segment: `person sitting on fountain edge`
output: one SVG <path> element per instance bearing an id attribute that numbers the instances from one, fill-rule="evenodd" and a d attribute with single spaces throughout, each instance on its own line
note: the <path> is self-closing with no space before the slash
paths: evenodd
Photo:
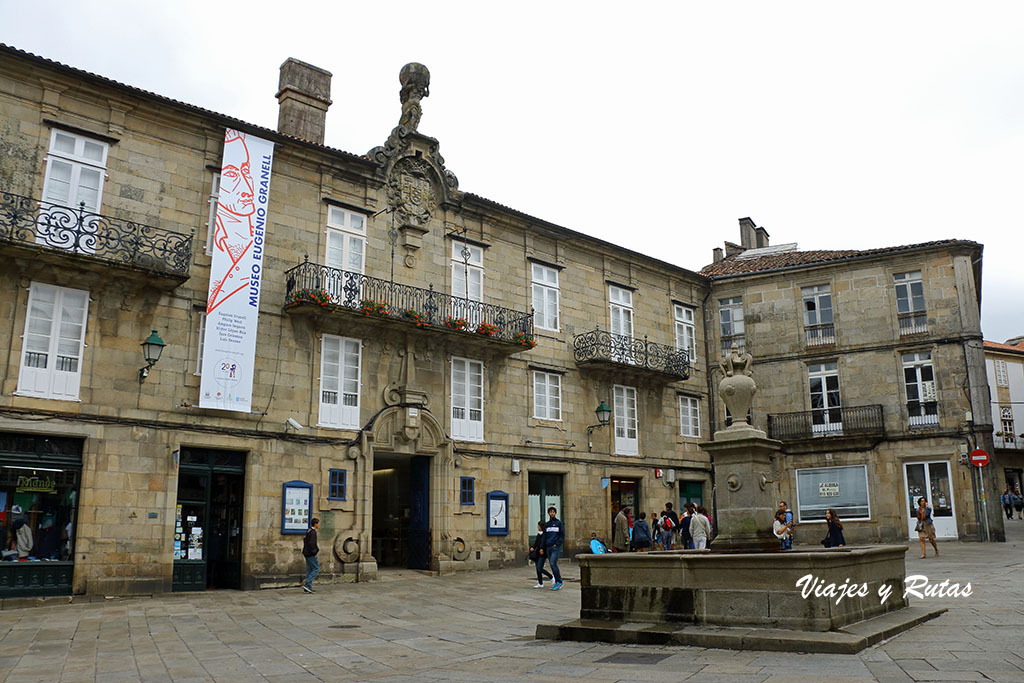
<path id="1" fill-rule="evenodd" d="M 773 532 L 776 537 L 780 539 L 781 545 L 781 549 L 786 550 L 792 549 L 792 529 L 794 525 L 792 521 L 786 522 L 786 513 L 781 509 L 776 512 L 775 520 L 773 524 Z"/>

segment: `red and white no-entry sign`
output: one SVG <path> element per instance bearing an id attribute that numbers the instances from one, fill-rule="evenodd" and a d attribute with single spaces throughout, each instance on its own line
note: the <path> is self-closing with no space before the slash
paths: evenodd
<path id="1" fill-rule="evenodd" d="M 987 465 L 989 462 L 989 454 L 985 451 L 981 449 L 976 449 L 970 453 L 970 460 L 973 465 L 980 467 Z"/>

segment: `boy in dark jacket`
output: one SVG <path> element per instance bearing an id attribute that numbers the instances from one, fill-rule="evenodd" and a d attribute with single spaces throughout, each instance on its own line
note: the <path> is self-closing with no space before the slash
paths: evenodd
<path id="1" fill-rule="evenodd" d="M 534 561 L 537 573 L 537 583 L 533 588 L 544 588 L 544 578 L 552 578 L 552 574 L 543 568 L 546 556 L 542 552 L 545 546 L 544 541 L 545 531 L 543 522 L 538 522 L 537 526 L 538 530 L 533 546 L 530 549 L 530 558 Z"/>
<path id="2" fill-rule="evenodd" d="M 311 521 L 311 527 L 305 534 L 302 553 L 306 560 L 307 573 L 302 586 L 304 592 L 309 593 L 315 592 L 312 586 L 313 580 L 318 576 L 320 569 L 318 557 L 319 549 L 317 541 L 317 531 L 320 521 L 319 519 L 314 517 Z"/>
<path id="3" fill-rule="evenodd" d="M 553 505 L 548 508 L 549 519 L 544 528 L 544 546 L 541 552 L 543 556 L 547 558 L 550 568 L 554 576 L 554 584 L 551 590 L 559 590 L 562 586 L 562 580 L 557 563 L 561 553 L 565 533 L 563 523 L 557 519 L 557 510 Z"/>

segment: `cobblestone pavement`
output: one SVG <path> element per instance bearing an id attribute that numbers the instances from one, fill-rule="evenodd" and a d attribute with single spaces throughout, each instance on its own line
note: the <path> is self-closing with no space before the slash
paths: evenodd
<path id="1" fill-rule="evenodd" d="M 919 560 L 916 543 L 907 554 L 907 573 L 973 584 L 972 597 L 929 600 L 950 608 L 945 615 L 857 655 L 818 655 L 540 641 L 532 639 L 536 624 L 567 621 L 579 615 L 579 588 L 576 565 L 563 561 L 567 582 L 560 592 L 532 589 L 534 574 L 530 567 L 435 578 L 411 571 L 386 571 L 376 583 L 321 585 L 315 595 L 304 595 L 299 588 L 248 592 L 225 591 L 0 611 L 0 678 L 9 681 L 291 681 L 318 680 L 433 681 L 564 681 L 574 679 L 609 681 L 843 681 L 1024 681 L 1024 521 L 1007 522 L 1008 542 L 1002 544 L 942 543 L 940 559 Z"/>

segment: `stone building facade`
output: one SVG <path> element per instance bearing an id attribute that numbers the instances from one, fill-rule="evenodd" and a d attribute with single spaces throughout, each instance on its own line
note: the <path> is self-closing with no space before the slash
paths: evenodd
<path id="1" fill-rule="evenodd" d="M 844 521 L 846 539 L 851 543 L 915 539 L 911 499 L 925 495 L 933 507 L 939 537 L 977 539 L 982 534 L 978 471 L 966 464 L 967 445 L 990 445 L 992 428 L 980 328 L 981 244 L 952 240 L 862 251 L 799 251 L 796 244 L 770 245 L 767 232 L 748 218 L 740 220 L 741 241 L 715 250 L 715 261 L 700 271 L 712 280 L 712 300 L 706 309 L 709 345 L 724 350 L 734 343 L 752 353 L 759 392 L 752 405 L 752 422 L 784 445 L 776 476 L 780 495 L 797 512 L 799 542 L 814 543 L 824 535 L 824 511 L 833 507 Z M 992 539 L 1002 540 L 1002 522 L 989 509 L 989 529 Z M 728 419 L 721 408 L 711 416 L 713 429 Z M 989 492 L 995 484 L 992 467 L 982 471 Z"/>
<path id="2" fill-rule="evenodd" d="M 1003 343 L 984 341 L 984 348 L 987 377 L 990 390 L 990 402 L 994 433 L 991 465 L 997 478 L 997 488 L 991 499 L 996 499 L 1006 485 L 1024 490 L 1024 337 L 1015 337 Z"/>
<path id="3" fill-rule="evenodd" d="M 24 561 L 0 561 L 0 595 L 147 593 L 220 587 L 250 588 L 294 584 L 304 567 L 294 521 L 319 516 L 324 578 L 365 581 L 391 565 L 443 572 L 503 566 L 521 559 L 545 507 L 555 505 L 566 526 L 568 554 L 611 531 L 611 518 L 621 504 L 649 512 L 682 500 L 711 501 L 710 461 L 697 445 L 708 434 L 703 302 L 709 290 L 706 277 L 519 212 L 463 190 L 439 153 L 439 142 L 417 130 L 429 76 L 420 64 L 401 70 L 401 120 L 381 146 L 359 156 L 323 145 L 331 74 L 292 59 L 281 66 L 279 131 L 266 129 L 0 45 L 0 365 L 0 514 L 5 550 L 16 518 L 23 517 L 34 537 Z M 274 142 L 251 413 L 200 408 L 206 310 L 222 185 L 244 181 L 219 177 L 226 128 Z M 141 370 L 144 340 L 164 342 L 160 359 Z M 610 423 L 602 424 L 594 409 L 608 406 Z"/>

